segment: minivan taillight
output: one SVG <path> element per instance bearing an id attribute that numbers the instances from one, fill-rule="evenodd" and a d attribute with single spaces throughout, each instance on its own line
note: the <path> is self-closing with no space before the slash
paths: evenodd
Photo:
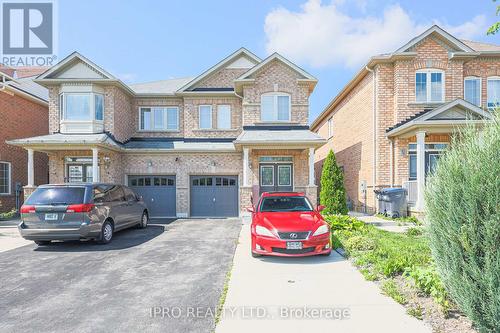
<path id="1" fill-rule="evenodd" d="M 20 209 L 20 213 L 25 213 L 23 214 L 31 213 L 35 213 L 35 206 L 31 205 L 22 205 Z"/>
<path id="2" fill-rule="evenodd" d="M 72 204 L 74 205 L 69 205 L 66 210 L 67 213 L 78 213 L 89 212 L 96 206 L 93 204 Z"/>

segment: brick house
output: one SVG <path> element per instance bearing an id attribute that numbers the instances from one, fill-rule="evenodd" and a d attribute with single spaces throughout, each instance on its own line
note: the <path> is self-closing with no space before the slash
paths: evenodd
<path id="1" fill-rule="evenodd" d="M 47 135 L 11 141 L 13 145 L 24 147 L 30 156 L 34 152 L 43 152 L 49 156 L 49 181 L 53 183 L 91 181 L 126 183 L 145 198 L 153 217 L 172 217 L 237 216 L 251 205 L 251 198 L 256 197 L 263 191 L 303 191 L 316 203 L 317 188 L 314 183 L 314 150 L 327 141 L 309 130 L 309 97 L 318 81 L 314 77 L 276 53 L 263 60 L 242 47 L 197 77 L 166 80 L 139 84 L 127 85 L 83 56 L 75 52 L 37 78 L 37 82 L 49 90 L 49 129 Z M 26 191 L 32 191 L 34 186 L 27 186 Z"/>
<path id="2" fill-rule="evenodd" d="M 22 186 L 28 185 L 27 172 L 28 161 L 25 149 L 6 144 L 6 140 L 11 140 L 26 137 L 46 134 L 48 130 L 48 94 L 45 88 L 33 82 L 34 75 L 44 70 L 39 68 L 25 68 L 19 69 L 0 66 L 0 186 L 0 212 L 6 212 L 18 207 L 23 201 L 23 195 Z M 43 184 L 48 182 L 48 160 L 46 155 L 41 153 L 35 153 L 33 162 L 34 168 L 33 180 L 34 184 Z"/>
<path id="3" fill-rule="evenodd" d="M 327 144 L 317 150 L 315 158 L 316 176 L 319 181 L 322 163 L 330 149 L 334 150 L 338 162 L 344 171 L 347 194 L 355 210 L 373 212 L 377 206 L 374 190 L 386 187 L 402 186 L 407 189 L 410 211 L 422 212 L 424 205 L 423 190 L 426 175 L 433 170 L 442 151 L 448 147 L 454 132 L 461 126 L 468 123 L 480 124 L 491 118 L 490 110 L 500 104 L 500 46 L 457 39 L 439 27 L 433 26 L 392 53 L 372 57 L 368 62 L 330 103 L 311 125 L 311 130 L 328 140 Z"/>

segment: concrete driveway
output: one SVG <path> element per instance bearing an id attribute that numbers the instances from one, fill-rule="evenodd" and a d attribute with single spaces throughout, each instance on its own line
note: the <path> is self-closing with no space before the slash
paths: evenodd
<path id="1" fill-rule="evenodd" d="M 386 296 L 382 295 L 378 286 L 365 280 L 355 267 L 334 251 L 330 257 L 279 258 L 275 257 L 252 258 L 250 252 L 250 225 L 244 224 L 234 259 L 232 273 L 221 322 L 217 325 L 216 333 L 273 332 L 328 332 L 357 333 L 374 332 L 397 333 L 430 333 L 431 329 L 422 322 L 406 314 L 405 308 Z"/>
<path id="2" fill-rule="evenodd" d="M 112 242 L 108 245 L 80 242 L 57 243 L 46 247 L 38 247 L 33 244 L 0 253 L 0 332 L 209 332 L 213 330 L 214 319 L 210 312 L 217 306 L 227 270 L 230 266 L 241 226 L 240 219 L 226 219 L 194 220 L 153 221 L 146 230 L 132 229 L 118 232 Z"/>

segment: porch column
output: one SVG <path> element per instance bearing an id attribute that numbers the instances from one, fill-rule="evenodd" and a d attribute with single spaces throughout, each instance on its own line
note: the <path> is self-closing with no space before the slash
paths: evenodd
<path id="1" fill-rule="evenodd" d="M 418 211 L 422 211 L 424 207 L 424 199 L 425 177 L 425 135 L 426 135 L 425 131 L 420 131 L 416 133 L 417 145 L 417 149 L 416 153 L 417 157 L 417 187 L 418 191 L 417 196 L 416 207 Z"/>
<path id="2" fill-rule="evenodd" d="M 249 186 L 248 183 L 248 179 L 249 169 L 248 171 L 249 165 L 249 148 L 243 148 L 243 186 Z"/>
<path id="3" fill-rule="evenodd" d="M 98 148 L 92 148 L 92 169 L 93 173 L 92 174 L 93 182 L 99 182 L 100 180 L 99 170 L 98 161 L 98 152 L 99 152 Z"/>
<path id="4" fill-rule="evenodd" d="M 315 182 L 314 165 L 314 160 L 315 148 L 309 148 L 309 186 L 315 186 Z"/>
<path id="5" fill-rule="evenodd" d="M 33 149 L 27 149 L 28 155 L 28 171 L 27 169 L 28 177 L 28 182 L 27 186 L 30 187 L 34 187 L 34 153 Z"/>

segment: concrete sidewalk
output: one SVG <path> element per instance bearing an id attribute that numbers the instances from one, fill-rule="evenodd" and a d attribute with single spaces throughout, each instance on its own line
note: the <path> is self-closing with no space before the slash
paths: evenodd
<path id="1" fill-rule="evenodd" d="M 20 220 L 12 220 L 8 221 L 0 221 L 0 252 L 7 251 L 12 249 L 34 243 L 32 241 L 28 241 L 22 238 L 19 233 L 17 226 L 20 222 Z"/>
<path id="2" fill-rule="evenodd" d="M 329 257 L 281 258 L 264 257 L 260 258 L 252 258 L 250 252 L 250 227 L 247 223 L 242 228 L 234 259 L 232 274 L 221 320 L 216 328 L 216 333 L 235 332 L 309 332 L 313 331 L 332 332 L 370 332 L 401 333 L 431 332 L 431 329 L 422 322 L 406 314 L 405 308 L 382 294 L 376 284 L 365 281 L 361 274 L 349 262 L 335 252 Z M 317 309 L 316 315 L 310 310 Z M 345 319 L 332 319 L 341 317 Z"/>

